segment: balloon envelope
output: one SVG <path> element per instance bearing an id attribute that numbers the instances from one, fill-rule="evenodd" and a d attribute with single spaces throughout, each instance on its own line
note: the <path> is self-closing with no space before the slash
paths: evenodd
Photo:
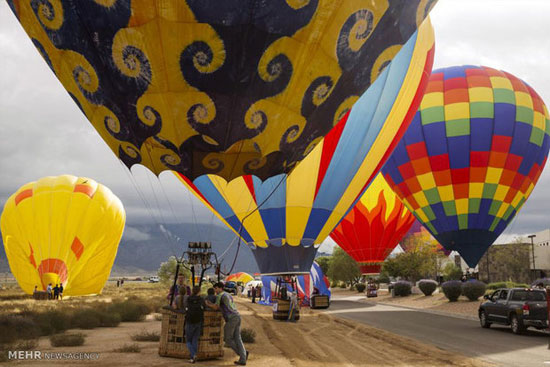
<path id="1" fill-rule="evenodd" d="M 247 273 L 243 272 L 238 272 L 227 276 L 225 280 L 228 281 L 241 282 L 245 284 L 255 279 L 253 277 Z"/>
<path id="2" fill-rule="evenodd" d="M 511 74 L 486 67 L 458 66 L 434 71 L 419 109 L 405 135 L 382 170 L 386 180 L 416 217 L 446 249 L 458 251 L 470 267 L 474 267 L 486 250 L 502 232 L 520 209 L 532 191 L 545 165 L 549 149 L 549 138 L 550 126 L 547 108 L 537 93 L 528 85 Z"/>
<path id="3" fill-rule="evenodd" d="M 413 215 L 403 204 L 386 182 L 382 175 L 378 174 L 358 202 L 334 230 L 331 234 L 331 238 L 358 263 L 363 274 L 375 274 L 380 273 L 381 265 L 385 259 L 393 250 L 404 235 L 410 228 L 415 219 Z"/>
<path id="4" fill-rule="evenodd" d="M 192 179 L 204 174 L 217 174 L 228 180 L 246 174 L 253 174 L 263 179 L 291 170 L 338 121 L 375 79 L 428 14 L 435 1 L 348 0 L 344 1 L 320 0 L 293 1 L 277 0 L 183 0 L 119 1 L 66 0 L 22 1 L 8 0 L 8 3 L 35 46 L 75 102 L 115 154 L 129 167 L 140 162 L 157 174 L 165 170 L 175 170 Z"/>
<path id="5" fill-rule="evenodd" d="M 178 175 L 184 184 L 212 210 L 251 247 L 262 274 L 291 273 L 308 273 L 318 247 L 351 208 L 374 177 L 405 130 L 419 103 L 431 69 L 433 52 L 433 29 L 428 21 L 423 24 L 355 105 L 351 111 L 313 150 L 290 174 L 275 176 L 263 182 L 255 176 L 243 176 L 228 183 L 218 176 L 210 175 L 197 178 L 192 183 L 182 175 Z"/>
<path id="6" fill-rule="evenodd" d="M 54 286 L 62 282 L 64 289 L 63 295 L 84 295 L 100 293 L 109 276 L 125 224 L 125 212 L 119 199 L 106 187 L 88 178 L 64 175 L 55 177 L 46 177 L 24 185 L 6 201 L 0 220 L 3 241 L 10 268 L 23 291 L 32 295 L 35 285 L 40 290 L 45 289 L 50 282 Z"/>

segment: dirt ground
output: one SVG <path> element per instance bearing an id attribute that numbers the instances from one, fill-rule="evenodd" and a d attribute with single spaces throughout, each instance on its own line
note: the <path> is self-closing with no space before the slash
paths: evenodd
<path id="1" fill-rule="evenodd" d="M 378 297 L 366 298 L 360 301 L 367 302 L 371 302 L 391 304 L 398 306 L 410 307 L 414 308 L 432 310 L 446 313 L 455 314 L 477 318 L 477 314 L 481 299 L 477 301 L 470 301 L 462 295 L 457 302 L 449 302 L 443 293 L 435 293 L 429 297 L 422 294 L 415 294 L 405 297 L 392 297 L 387 290 L 379 290 Z M 333 294 L 341 296 L 358 296 L 362 294 L 352 291 L 345 289 L 332 289 Z"/>
<path id="2" fill-rule="evenodd" d="M 430 346 L 374 328 L 329 316 L 320 311 L 305 309 L 301 309 L 301 319 L 295 324 L 272 320 L 271 307 L 254 304 L 243 298 L 237 300 L 243 319 L 243 327 L 251 328 L 256 331 L 256 343 L 245 345 L 250 352 L 249 366 L 301 367 L 338 366 L 466 366 L 474 367 L 491 365 L 486 362 L 466 357 Z M 99 353 L 99 359 L 91 361 L 73 360 L 65 360 L 55 361 L 55 365 L 133 366 L 158 366 L 187 365 L 188 361 L 158 356 L 158 342 L 139 342 L 141 353 L 113 353 L 113 349 L 133 343 L 130 336 L 143 330 L 160 332 L 160 322 L 150 315 L 146 321 L 134 323 L 124 323 L 114 328 L 101 328 L 81 331 L 87 335 L 84 346 L 51 348 L 48 338 L 41 338 L 38 350 L 45 352 L 73 352 Z M 198 365 L 211 366 L 233 366 L 236 357 L 230 349 L 226 349 L 224 359 L 197 362 Z M 53 361 L 25 361 L 9 361 L 8 366 L 21 366 L 54 365 Z"/>

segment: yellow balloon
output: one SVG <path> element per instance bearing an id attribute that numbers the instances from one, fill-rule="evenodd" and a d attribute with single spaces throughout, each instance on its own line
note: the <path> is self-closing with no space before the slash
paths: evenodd
<path id="1" fill-rule="evenodd" d="M 45 177 L 22 186 L 6 202 L 0 220 L 0 225 L 5 250 L 11 270 L 22 289 L 31 295 L 36 285 L 39 290 L 46 289 L 49 283 L 53 286 L 63 283 L 65 296 L 100 294 L 110 273 L 125 224 L 125 212 L 121 202 L 108 188 L 90 179 L 68 175 L 53 177 Z"/>

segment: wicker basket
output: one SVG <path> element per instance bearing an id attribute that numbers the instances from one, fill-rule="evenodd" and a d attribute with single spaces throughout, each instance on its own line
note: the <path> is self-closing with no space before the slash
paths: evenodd
<path id="1" fill-rule="evenodd" d="M 273 319 L 278 320 L 288 320 L 289 316 L 290 302 L 289 300 L 275 299 L 274 298 Z M 299 321 L 300 317 L 299 307 L 297 307 L 295 311 L 295 315 L 294 319 Z"/>
<path id="2" fill-rule="evenodd" d="M 325 309 L 329 307 L 330 305 L 330 301 L 328 296 L 326 295 L 315 295 L 311 297 L 311 304 L 310 308 L 315 309 Z"/>
<path id="3" fill-rule="evenodd" d="M 180 358 L 190 358 L 190 354 L 187 348 L 184 332 L 185 314 L 180 311 L 168 309 L 161 309 L 162 316 L 161 333 L 159 348 L 159 355 L 162 356 Z M 199 345 L 196 360 L 203 360 L 223 357 L 224 353 L 223 348 L 223 320 L 221 312 L 217 311 L 205 311 L 202 333 L 199 339 Z"/>
<path id="4" fill-rule="evenodd" d="M 33 293 L 33 298 L 36 300 L 47 300 L 49 299 L 48 294 L 46 291 L 37 291 Z"/>

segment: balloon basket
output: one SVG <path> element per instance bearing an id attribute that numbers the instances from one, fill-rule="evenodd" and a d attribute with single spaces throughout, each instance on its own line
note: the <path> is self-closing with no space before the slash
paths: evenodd
<path id="1" fill-rule="evenodd" d="M 33 299 L 38 300 L 48 300 L 48 293 L 45 291 L 38 291 L 33 293 Z"/>
<path id="2" fill-rule="evenodd" d="M 186 344 L 184 322 L 185 318 L 185 314 L 180 311 L 169 309 L 161 309 L 162 316 L 161 333 L 159 348 L 159 356 L 168 357 L 187 359 L 191 358 Z M 202 332 L 199 341 L 198 351 L 196 357 L 197 360 L 203 360 L 220 358 L 224 356 L 223 345 L 223 320 L 221 312 L 217 311 L 204 311 L 204 320 Z"/>
<path id="3" fill-rule="evenodd" d="M 325 295 L 313 295 L 312 297 L 311 295 L 310 308 L 313 309 L 325 309 L 329 308 L 330 304 L 330 300 L 329 296 Z"/>
<path id="4" fill-rule="evenodd" d="M 289 319 L 290 304 L 290 300 L 274 299 L 273 310 L 273 319 L 278 320 L 285 321 Z M 300 312 L 299 307 L 296 307 L 295 311 L 294 309 L 295 315 L 294 320 L 300 320 Z"/>

